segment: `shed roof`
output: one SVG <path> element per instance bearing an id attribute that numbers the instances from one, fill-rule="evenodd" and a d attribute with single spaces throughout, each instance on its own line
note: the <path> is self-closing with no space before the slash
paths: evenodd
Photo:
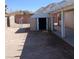
<path id="1" fill-rule="evenodd" d="M 46 13 L 38 13 L 40 14 L 35 14 L 32 16 L 30 17 L 35 18 L 40 18 L 44 17 L 48 17 L 50 16 Z"/>
<path id="2" fill-rule="evenodd" d="M 61 9 L 70 5 L 74 4 L 74 1 L 72 0 L 63 0 L 63 1 L 56 3 L 52 3 L 46 6 L 47 7 L 42 7 L 36 11 L 32 17 L 32 18 L 43 17 L 48 17 L 48 13 L 52 13 L 50 12 L 55 11 Z"/>
<path id="3" fill-rule="evenodd" d="M 37 10 L 34 14 L 34 15 L 30 17 L 35 18 L 45 17 L 49 17 L 48 13 L 46 12 L 54 6 L 54 3 L 52 3 L 46 6 L 47 7 L 42 7 Z"/>

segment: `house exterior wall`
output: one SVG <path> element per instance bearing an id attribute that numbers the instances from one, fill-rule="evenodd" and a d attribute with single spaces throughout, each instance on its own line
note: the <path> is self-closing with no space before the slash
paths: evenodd
<path id="1" fill-rule="evenodd" d="M 60 20 L 58 16 L 59 13 L 51 13 L 49 14 L 51 19 L 50 21 L 49 19 L 51 26 L 51 30 L 52 32 L 54 27 L 55 28 L 54 24 L 55 25 L 59 25 L 59 22 Z"/>
<path id="2" fill-rule="evenodd" d="M 55 34 L 61 37 L 62 37 L 62 33 L 64 33 L 64 38 L 62 39 L 68 43 L 73 46 L 74 44 L 74 5 L 70 5 L 70 6 L 65 7 L 59 10 L 56 10 L 55 13 L 58 12 L 56 13 L 61 13 L 60 16 L 62 13 L 60 12 L 64 12 L 63 13 L 63 17 L 59 16 L 64 19 L 61 20 L 65 21 L 63 23 L 60 19 L 60 26 L 61 24 L 59 31 L 54 31 Z M 50 17 L 53 17 L 52 14 L 53 13 L 55 12 L 51 12 L 50 15 Z M 65 26 L 66 27 L 63 26 L 64 24 Z M 53 20 L 52 19 L 52 21 L 53 21 Z M 51 22 L 51 24 L 52 24 L 52 23 Z M 51 29 L 51 31 L 52 31 L 52 30 Z"/>
<path id="3" fill-rule="evenodd" d="M 74 29 L 74 10 L 72 10 L 64 12 L 64 16 L 65 26 L 69 28 Z"/>
<path id="4" fill-rule="evenodd" d="M 74 29 L 74 6 L 72 5 L 70 6 L 65 7 L 62 9 L 58 10 L 54 12 L 52 12 L 48 15 L 50 15 L 50 17 L 55 17 L 53 18 L 54 20 L 54 24 L 55 22 L 59 22 L 59 25 L 62 25 L 60 24 L 61 22 L 61 15 L 59 20 L 58 17 L 56 14 L 57 12 L 57 14 L 61 12 L 63 9 L 64 13 L 64 19 L 65 27 L 67 27 L 73 29 Z M 52 21 L 53 21 L 53 20 L 52 20 Z"/>
<path id="5" fill-rule="evenodd" d="M 50 16 L 51 17 L 55 18 L 53 19 L 55 24 L 58 20 L 57 19 L 57 13 L 51 13 Z"/>

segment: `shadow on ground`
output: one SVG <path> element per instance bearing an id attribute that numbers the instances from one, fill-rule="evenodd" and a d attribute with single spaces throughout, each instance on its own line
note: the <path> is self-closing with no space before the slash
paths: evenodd
<path id="1" fill-rule="evenodd" d="M 29 32 L 29 28 L 22 28 L 18 29 L 15 33 L 25 33 Z"/>
<path id="2" fill-rule="evenodd" d="M 19 29 L 16 33 L 22 33 L 27 32 L 28 34 L 24 43 L 23 49 L 24 50 L 20 49 L 17 51 L 22 51 L 22 52 L 21 56 L 20 57 L 19 55 L 20 59 L 74 59 L 74 48 L 65 42 L 60 38 L 56 36 L 56 35 L 49 32 L 35 32 L 31 31 L 27 28 L 23 29 Z M 21 44 L 20 46 L 22 46 Z"/>

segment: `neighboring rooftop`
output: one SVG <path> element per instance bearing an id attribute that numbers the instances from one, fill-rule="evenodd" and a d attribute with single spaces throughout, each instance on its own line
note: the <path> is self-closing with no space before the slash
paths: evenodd
<path id="1" fill-rule="evenodd" d="M 8 16 L 18 14 L 34 14 L 29 11 L 16 11 L 14 12 L 6 13 L 5 16 Z"/>

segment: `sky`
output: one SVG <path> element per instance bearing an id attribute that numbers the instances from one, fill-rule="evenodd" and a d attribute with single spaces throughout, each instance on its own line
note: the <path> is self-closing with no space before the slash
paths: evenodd
<path id="1" fill-rule="evenodd" d="M 34 12 L 38 9 L 47 5 L 51 3 L 56 2 L 63 1 L 61 0 L 6 0 L 5 3 L 5 5 L 6 3 L 8 7 L 8 11 L 13 12 L 11 11 L 22 10 L 26 10 Z"/>

